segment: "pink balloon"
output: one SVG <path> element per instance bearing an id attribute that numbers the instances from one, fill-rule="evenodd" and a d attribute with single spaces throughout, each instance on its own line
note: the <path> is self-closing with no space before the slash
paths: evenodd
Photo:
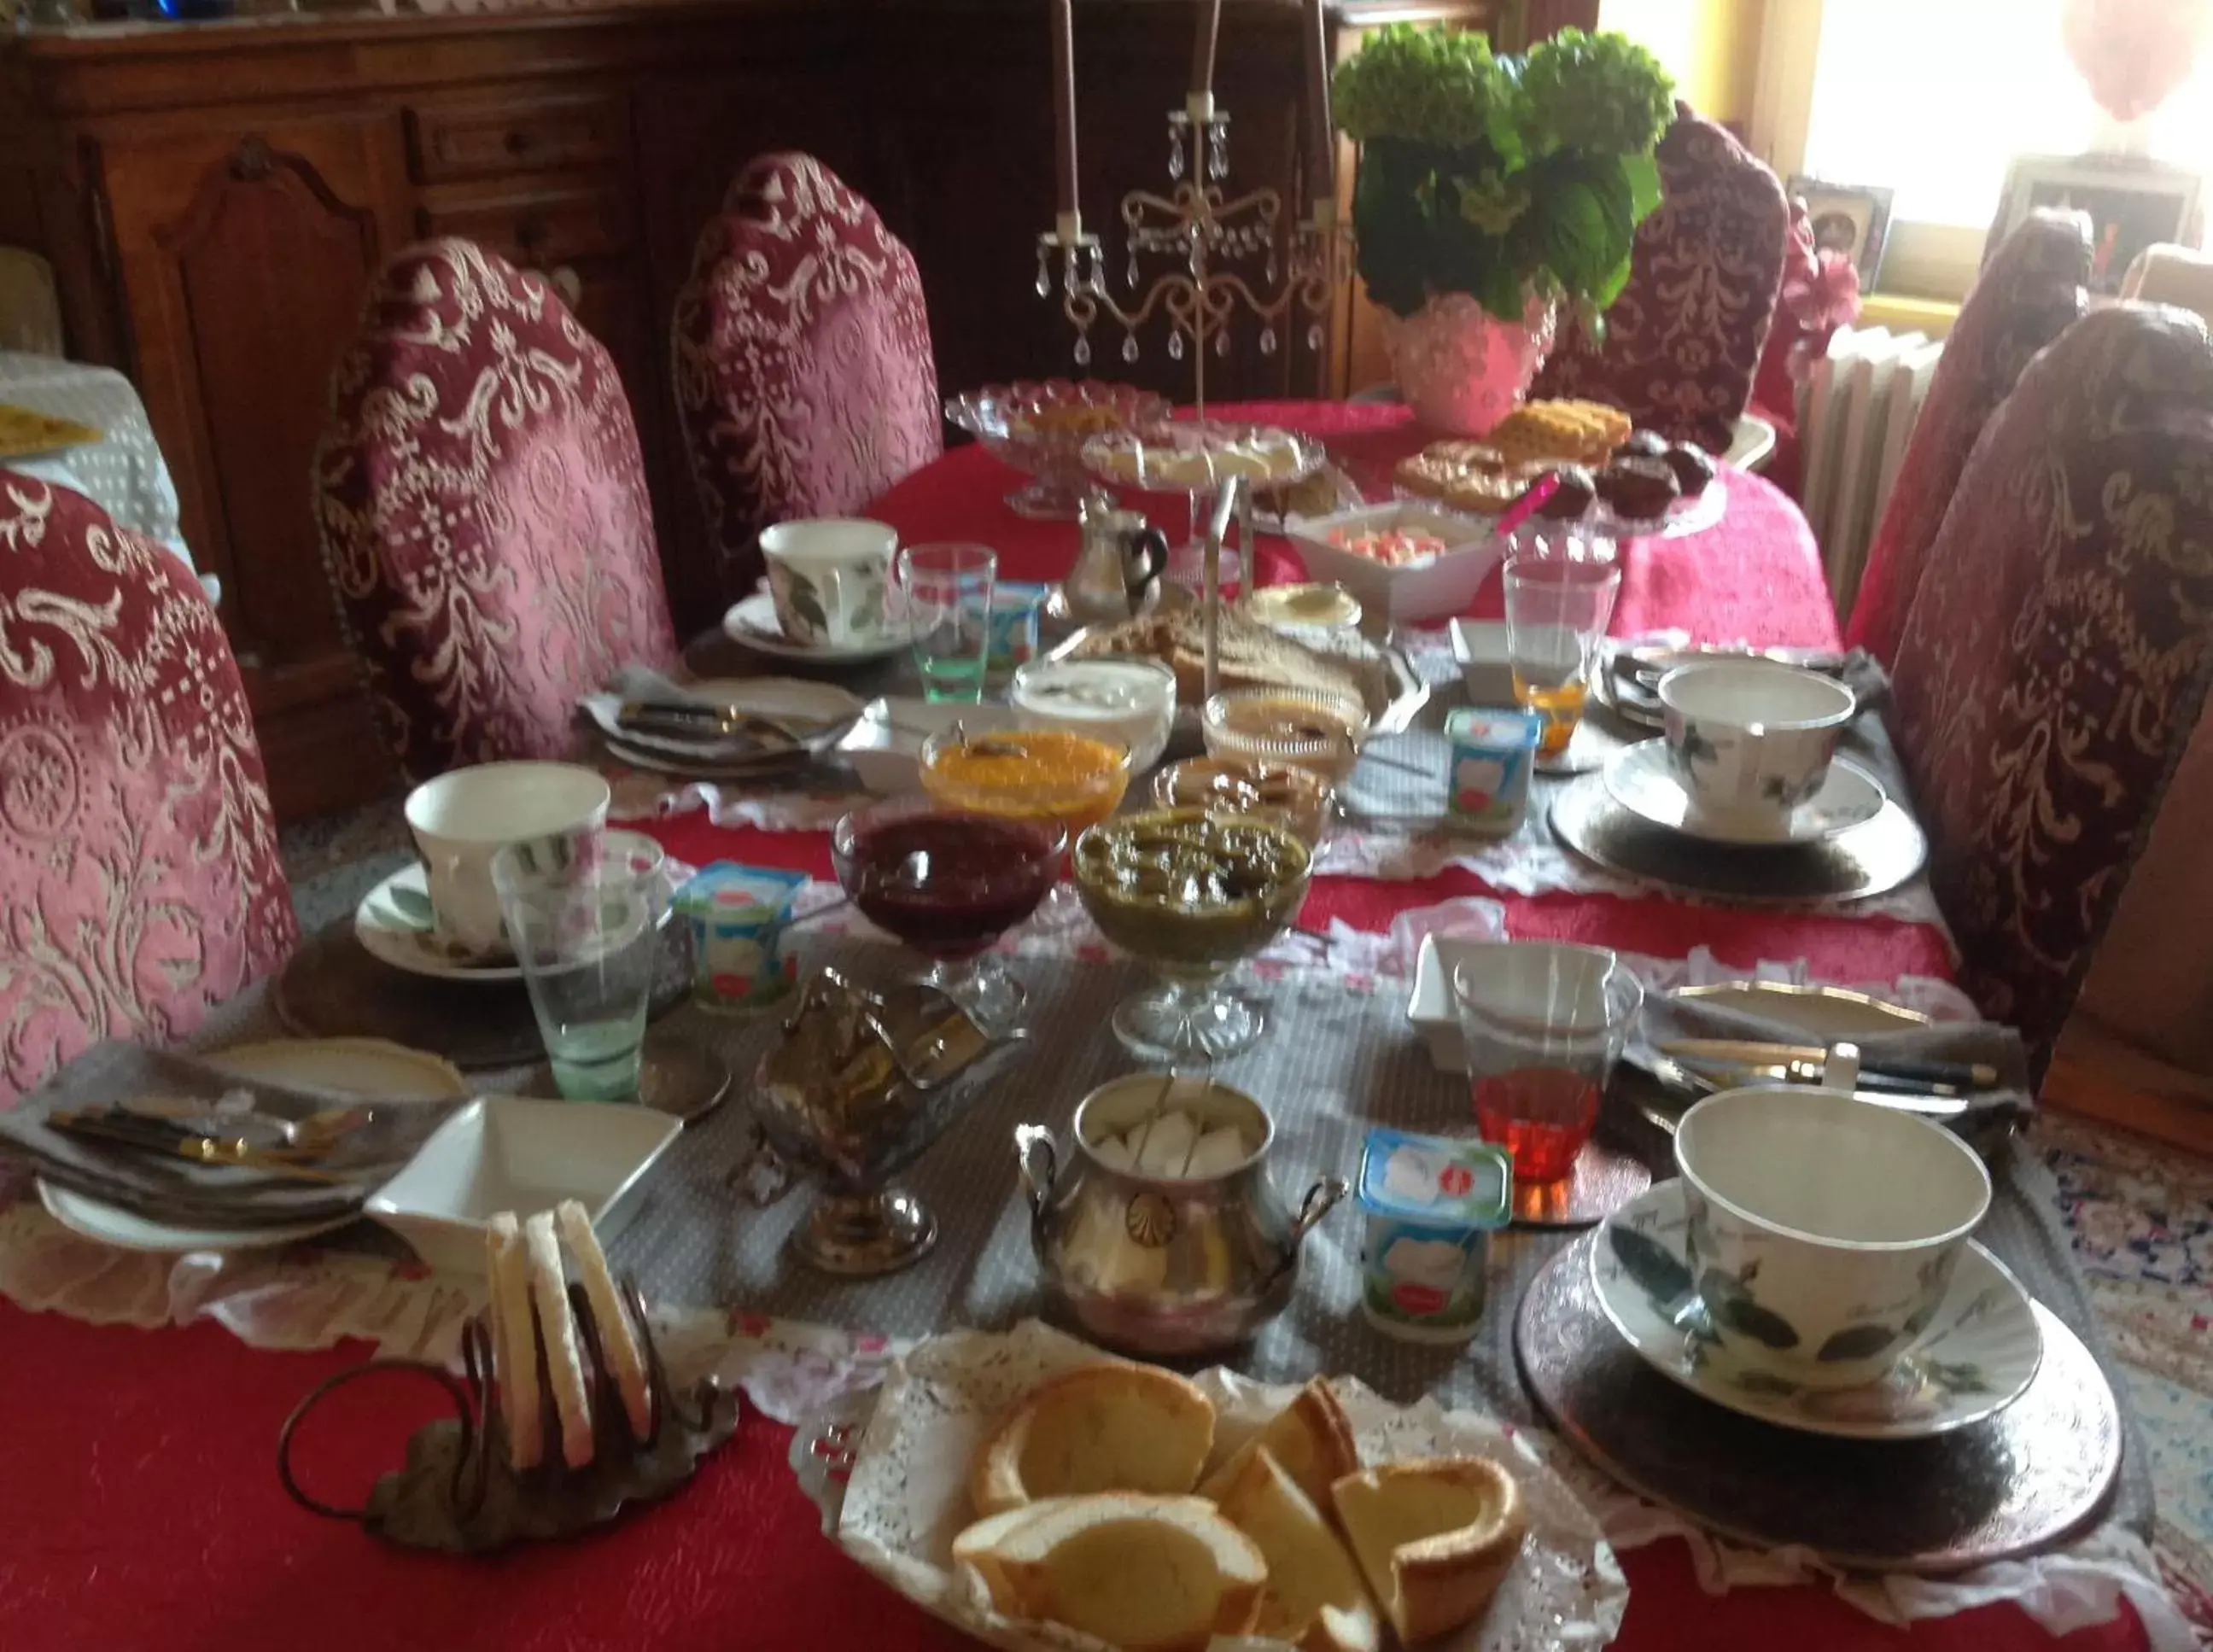
<path id="1" fill-rule="evenodd" d="M 2213 10 L 2213 0 L 2066 0 L 2061 20 L 2063 41 L 2099 105 L 2119 121 L 2134 121 L 2155 111 L 2191 76 Z"/>

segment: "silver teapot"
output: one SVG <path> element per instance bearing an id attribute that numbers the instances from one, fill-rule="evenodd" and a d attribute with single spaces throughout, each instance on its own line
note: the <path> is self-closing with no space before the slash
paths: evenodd
<path id="1" fill-rule="evenodd" d="M 822 1192 L 789 1241 L 802 1259 L 829 1272 L 854 1276 L 879 1275 L 908 1266 L 929 1251 L 938 1234 L 936 1218 L 915 1195 L 890 1186 L 889 1179 L 927 1151 L 978 1087 L 994 1058 L 1027 1036 L 1019 1028 L 994 1036 L 979 1027 L 954 999 L 930 985 L 909 982 L 875 993 L 826 966 L 807 979 L 777 1041 L 763 1057 L 756 1078 L 755 1111 L 769 1143 L 787 1163 L 819 1180 Z"/>
<path id="2" fill-rule="evenodd" d="M 1245 1340 L 1287 1305 L 1294 1288 L 1302 1240 L 1349 1190 L 1344 1179 L 1327 1175 L 1309 1186 L 1295 1216 L 1288 1209 L 1266 1171 L 1273 1123 L 1253 1098 L 1210 1078 L 1137 1073 L 1096 1088 L 1077 1106 L 1069 1150 L 1044 1126 L 1017 1125 L 1014 1138 L 1021 1181 L 1032 1208 L 1032 1241 L 1046 1284 L 1058 1307 L 1088 1335 L 1107 1345 L 1145 1355 L 1175 1356 L 1214 1350 Z M 1099 1146 L 1181 1112 L 1208 1131 L 1233 1126 L 1246 1139 L 1243 1157 L 1227 1167 L 1173 1166 L 1189 1173 L 1150 1174 L 1122 1167 Z"/>

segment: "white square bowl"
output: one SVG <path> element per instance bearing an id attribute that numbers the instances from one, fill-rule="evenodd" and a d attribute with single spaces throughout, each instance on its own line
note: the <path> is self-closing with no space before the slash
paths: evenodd
<path id="1" fill-rule="evenodd" d="M 612 1238 L 634 1213 L 645 1175 L 681 1131 L 680 1120 L 642 1106 L 497 1096 L 472 1100 L 441 1125 L 403 1169 L 366 1202 L 365 1213 L 401 1235 L 426 1263 L 440 1271 L 483 1275 L 485 1228 L 491 1216 L 507 1210 L 521 1220 L 572 1198 L 584 1205 L 601 1241 Z"/>
<path id="2" fill-rule="evenodd" d="M 908 698 L 881 698 L 869 703 L 857 720 L 840 741 L 834 754 L 848 763 L 868 791 L 882 796 L 906 794 L 919 789 L 918 761 L 922 746 L 928 735 L 950 730 L 958 722 L 975 734 L 1015 728 L 1018 719 L 1009 706 L 962 703 L 932 703 Z"/>
<path id="3" fill-rule="evenodd" d="M 1453 1001 L 1452 978 L 1456 965 L 1482 948 L 1497 944 L 1496 941 L 1425 935 L 1420 943 L 1407 1020 L 1424 1035 L 1434 1067 L 1446 1074 L 1465 1074 L 1466 1059 L 1456 1007 Z"/>
<path id="4" fill-rule="evenodd" d="M 1484 707 L 1502 707 L 1515 705 L 1509 631 L 1505 622 L 1454 619 L 1449 627 L 1454 654 L 1460 667 L 1469 704 Z"/>
<path id="5" fill-rule="evenodd" d="M 1417 501 L 1403 500 L 1363 507 L 1302 521 L 1289 536 L 1304 560 L 1311 580 L 1341 583 L 1361 602 L 1366 619 L 1404 623 L 1439 619 L 1465 611 L 1504 554 L 1505 547 L 1484 519 L 1460 515 Z M 1443 539 L 1448 550 L 1427 564 L 1396 568 L 1346 551 L 1328 542 L 1332 529 L 1381 530 L 1393 527 L 1428 532 Z"/>

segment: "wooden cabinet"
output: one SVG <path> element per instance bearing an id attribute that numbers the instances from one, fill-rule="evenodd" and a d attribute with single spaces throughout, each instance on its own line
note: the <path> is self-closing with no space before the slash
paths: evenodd
<path id="1" fill-rule="evenodd" d="M 327 399 L 331 363 L 357 323 L 366 284 L 384 258 L 410 238 L 400 122 L 392 114 L 351 114 L 257 125 L 247 130 L 101 145 L 98 179 L 118 259 L 120 303 L 137 347 L 137 380 L 180 488 L 185 534 L 200 566 L 222 576 L 225 620 L 265 741 L 273 788 L 288 814 L 332 806 L 350 789 L 328 785 L 323 776 L 376 771 L 381 764 L 354 689 L 358 671 L 341 635 L 319 555 L 308 478 Z"/>
<path id="2" fill-rule="evenodd" d="M 1056 303 L 1034 293 L 1035 241 L 1053 211 L 1046 6 L 1039 0 L 589 0 L 580 9 L 436 16 L 332 15 L 165 29 L 141 25 L 0 38 L 0 239 L 46 251 L 59 274 L 73 353 L 133 375 L 177 479 L 194 557 L 225 582 L 224 620 L 243 665 L 281 815 L 333 808 L 387 784 L 321 568 L 309 472 L 334 362 L 379 262 L 416 237 L 464 235 L 550 277 L 614 358 L 637 416 L 672 607 L 686 632 L 711 625 L 720 608 L 668 385 L 667 327 L 700 231 L 743 162 L 772 148 L 813 152 L 864 192 L 918 256 L 942 387 L 1072 372 L 1072 333 Z M 1085 218 L 1118 248 L 1121 192 L 1165 185 L 1166 114 L 1185 92 L 1196 8 L 1189 0 L 1082 0 L 1076 9 Z M 1274 187 L 1291 216 L 1303 216 L 1302 9 L 1292 0 L 1226 0 L 1217 92 L 1232 115 L 1235 188 Z M 1250 327 L 1207 370 L 1210 398 L 1302 393 L 1341 386 L 1344 369 L 1285 340 L 1265 353 Z M 1171 361 L 1156 326 L 1126 363 L 1117 329 L 1095 333 L 1092 371 L 1189 396 L 1190 364 Z M 1444 15 L 1478 27 L 1508 10 L 1503 0 L 1332 0 L 1338 36 L 1380 20 Z"/>

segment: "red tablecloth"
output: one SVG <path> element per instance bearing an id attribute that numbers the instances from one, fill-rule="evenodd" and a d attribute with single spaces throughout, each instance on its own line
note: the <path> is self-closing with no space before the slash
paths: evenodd
<path id="1" fill-rule="evenodd" d="M 296 1510 L 278 1489 L 271 1458 L 282 1417 L 320 1375 L 359 1360 L 360 1349 L 281 1355 L 251 1350 L 209 1325 L 157 1332 L 101 1327 L 0 1306 L 0 1645 L 9 1652 L 204 1652 L 641 1649 L 823 1649 L 838 1652 L 947 1652 L 968 1644 L 873 1582 L 821 1537 L 783 1460 L 789 1433 L 753 1415 L 680 1498 L 583 1542 L 474 1563 L 405 1554 Z M 1731 476 L 1728 516 L 1708 534 L 1628 546 L 1617 631 L 1681 625 L 1700 639 L 1832 644 L 1837 636 L 1809 533 L 1793 506 L 1758 479 Z M 1890 1631 L 1814 1588 L 1701 1594 L 1680 1543 L 1625 1553 L 1633 1599 L 1619 1646 L 1637 1652 L 1789 1646 L 1799 1652 L 1895 1647 L 1946 1652 L 2053 1646 L 2116 1652 L 2143 1645 L 2132 1616 L 2053 1643 L 2013 1608 L 1993 1608 Z M 1807 956 L 1820 976 L 1838 980 L 1947 971 L 1941 938 L 1908 924 L 1606 897 L 1505 898 L 1513 934 L 1581 939 L 1675 957 L 1704 942 L 1730 963 Z M 1073 558 L 1075 529 L 1017 519 L 998 503 L 1015 478 L 974 448 L 955 452 L 889 492 L 874 510 L 909 539 L 956 536 L 994 544 L 1009 577 L 1056 578 Z M 399 1458 L 405 1434 L 433 1405 L 426 1387 L 420 1407 L 399 1387 L 363 1394 L 302 1442 L 318 1490 L 342 1502 Z M 696 814 L 656 828 L 672 851 L 697 863 L 727 856 L 828 874 L 822 836 L 718 830 Z M 1356 466 L 1384 466 L 1413 443 L 1399 409 L 1297 405 L 1246 411 L 1314 429 Z M 1377 929 L 1397 910 L 1484 887 L 1459 872 L 1413 885 L 1319 880 L 1307 913 Z M 1266 547 L 1263 577 L 1297 576 L 1287 551 Z M 1495 582 L 1476 610 L 1497 612 Z"/>

